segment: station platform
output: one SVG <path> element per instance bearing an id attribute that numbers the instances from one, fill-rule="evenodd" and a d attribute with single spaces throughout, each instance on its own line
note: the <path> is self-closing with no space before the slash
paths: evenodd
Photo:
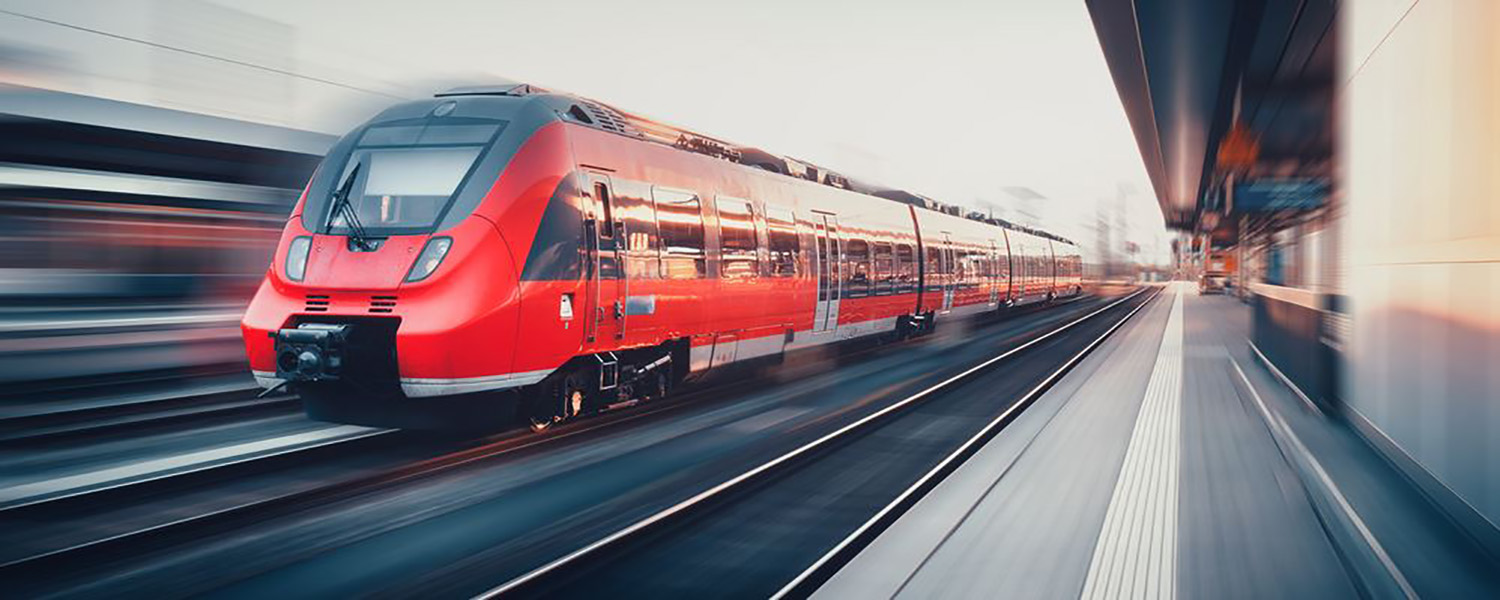
<path id="1" fill-rule="evenodd" d="M 1261 362 L 1248 340 L 1251 309 L 1231 297 L 1197 295 L 1195 285 L 1173 282 L 1148 306 L 849 562 L 814 594 L 822 598 L 968 598 L 1495 597 L 1500 588 L 1496 561 L 1342 420 L 1323 414 Z"/>

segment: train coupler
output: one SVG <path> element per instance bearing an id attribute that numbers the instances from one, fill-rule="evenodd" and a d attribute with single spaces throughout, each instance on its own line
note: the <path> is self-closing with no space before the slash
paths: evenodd
<path id="1" fill-rule="evenodd" d="M 352 327 L 348 324 L 304 323 L 295 328 L 283 328 L 271 334 L 275 341 L 277 377 L 287 382 L 337 381 L 343 373 L 347 347 Z"/>

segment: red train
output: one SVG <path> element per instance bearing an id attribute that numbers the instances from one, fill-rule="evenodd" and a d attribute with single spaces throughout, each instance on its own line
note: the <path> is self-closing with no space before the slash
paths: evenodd
<path id="1" fill-rule="evenodd" d="M 904 191 L 874 188 L 806 163 L 655 123 L 592 101 L 521 85 L 461 89 L 390 108 L 339 141 L 316 172 L 288 221 L 268 274 L 249 307 L 242 326 L 252 370 L 263 387 L 296 386 L 314 419 L 428 428 L 525 418 L 536 429 L 612 404 L 661 396 L 680 382 L 737 365 L 779 360 L 795 351 L 867 336 L 920 334 L 951 318 L 1081 293 L 1081 262 L 1076 246 L 1062 238 L 968 215 Z"/>

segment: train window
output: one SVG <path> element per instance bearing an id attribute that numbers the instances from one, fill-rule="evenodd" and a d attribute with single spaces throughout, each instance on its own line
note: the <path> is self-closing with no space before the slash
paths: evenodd
<path id="1" fill-rule="evenodd" d="M 506 121 L 467 118 L 461 119 L 415 119 L 369 127 L 352 133 L 336 145 L 329 162 L 320 167 L 310 186 L 303 214 L 304 225 L 314 232 L 345 236 L 350 230 L 342 211 L 332 211 L 331 200 L 339 190 L 347 189 L 349 205 L 365 230 L 374 236 L 425 234 L 464 219 L 477 203 L 480 185 L 465 185 L 477 168 L 503 158 L 487 149 L 506 127 Z"/>
<path id="2" fill-rule="evenodd" d="M 894 274 L 894 259 L 892 245 L 881 241 L 873 246 L 873 263 L 874 295 L 887 295 L 892 294 Z"/>
<path id="3" fill-rule="evenodd" d="M 352 177 L 350 202 L 363 228 L 375 233 L 414 230 L 426 231 L 432 227 L 465 177 L 481 151 L 480 147 L 442 147 L 438 148 L 357 148 L 341 180 Z M 330 234 L 343 235 L 347 227 L 344 214 L 334 214 L 330 222 Z"/>
<path id="4" fill-rule="evenodd" d="M 828 300 L 828 291 L 831 282 L 829 278 L 830 264 L 830 258 L 829 254 L 832 249 L 830 246 L 826 231 L 821 223 L 817 225 L 816 245 L 817 263 L 814 267 L 818 275 L 818 301 Z"/>
<path id="5" fill-rule="evenodd" d="M 939 284 L 942 282 L 943 268 L 943 262 L 942 258 L 943 250 L 938 243 L 929 243 L 923 249 L 923 253 L 926 261 L 925 274 L 929 284 Z"/>
<path id="6" fill-rule="evenodd" d="M 598 234 L 601 239 L 614 240 L 614 218 L 611 199 L 608 186 L 603 182 L 594 182 L 594 195 L 601 208 L 602 213 L 598 223 Z M 606 249 L 613 244 L 600 244 Z"/>
<path id="7" fill-rule="evenodd" d="M 1020 279 L 1022 284 L 1024 285 L 1026 274 L 1026 261 L 1024 253 L 1024 247 L 1018 240 L 1010 245 L 1011 259 L 1011 274 L 1013 279 Z"/>
<path id="8" fill-rule="evenodd" d="M 796 275 L 798 259 L 800 252 L 800 241 L 797 231 L 794 212 L 781 207 L 766 206 L 766 220 L 768 228 L 769 274 L 776 277 L 792 277 Z"/>
<path id="9" fill-rule="evenodd" d="M 968 258 L 965 262 L 965 275 L 967 284 L 973 287 L 977 287 L 983 284 L 985 274 L 984 265 L 986 253 L 980 250 L 971 249 L 967 252 Z"/>
<path id="10" fill-rule="evenodd" d="M 966 287 L 969 282 L 970 263 L 972 254 L 970 250 L 959 248 L 954 248 L 952 255 L 954 258 L 951 273 L 953 276 L 952 280 L 956 288 L 961 288 Z"/>
<path id="11" fill-rule="evenodd" d="M 895 247 L 895 264 L 894 293 L 900 294 L 914 292 L 916 288 L 916 266 L 913 248 L 907 244 L 900 244 Z"/>
<path id="12" fill-rule="evenodd" d="M 1010 279 L 1010 258 L 1007 250 L 1005 246 L 1001 245 L 998 250 L 997 258 L 995 266 L 995 276 L 1000 280 L 1004 281 Z"/>
<path id="13" fill-rule="evenodd" d="M 753 278 L 758 272 L 758 246 L 753 216 L 753 205 L 744 200 L 728 197 L 719 197 L 716 203 L 719 215 L 721 247 L 721 275 L 726 278 Z"/>
<path id="14" fill-rule="evenodd" d="M 955 252 L 958 256 L 957 265 L 957 282 L 961 289 L 971 287 L 975 282 L 975 277 L 974 264 L 976 256 L 976 252 L 970 249 L 962 249 Z"/>
<path id="15" fill-rule="evenodd" d="M 361 223 L 369 230 L 378 233 L 426 231 L 433 227 L 477 159 L 483 147 L 502 127 L 498 124 L 421 126 L 401 125 L 371 127 L 362 134 L 340 178 L 341 183 L 358 165 L 360 172 L 352 183 L 350 200 Z M 337 234 L 347 227 L 343 215 L 333 215 L 329 232 Z"/>
<path id="16" fill-rule="evenodd" d="M 691 193 L 654 187 L 653 191 L 662 247 L 662 273 L 664 277 L 677 279 L 702 277 L 706 275 L 706 254 L 705 233 L 699 197 Z"/>
<path id="17" fill-rule="evenodd" d="M 617 226 L 617 236 L 624 251 L 626 277 L 633 279 L 653 279 L 661 277 L 659 236 L 656 217 L 649 200 L 650 190 L 648 185 L 615 178 L 613 182 L 612 199 L 613 211 Z"/>
<path id="18" fill-rule="evenodd" d="M 848 239 L 845 244 L 845 256 L 847 263 L 845 290 L 847 298 L 856 298 L 868 296 L 871 288 L 871 265 L 869 245 L 866 241 L 858 239 Z"/>

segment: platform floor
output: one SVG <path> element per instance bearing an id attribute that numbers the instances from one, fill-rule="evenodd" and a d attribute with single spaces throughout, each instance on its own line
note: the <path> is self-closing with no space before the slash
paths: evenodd
<path id="1" fill-rule="evenodd" d="M 1281 383 L 1257 359 L 1248 341 L 1250 309 L 1233 298 L 1197 295 L 1193 286 L 1177 282 L 829 580 L 815 595 L 830 598 L 1032 598 L 1497 597 L 1500 575 L 1495 563 L 1343 422 L 1326 416 Z"/>

